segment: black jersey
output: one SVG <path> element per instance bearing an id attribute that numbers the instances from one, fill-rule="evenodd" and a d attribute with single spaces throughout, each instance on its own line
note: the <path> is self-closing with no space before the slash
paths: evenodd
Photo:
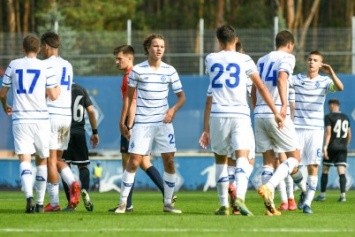
<path id="1" fill-rule="evenodd" d="M 350 121 L 348 117 L 348 116 L 343 113 L 339 112 L 334 112 L 327 114 L 325 117 L 325 126 L 331 126 L 331 136 L 330 141 L 328 145 L 328 150 L 347 150 L 347 145 L 348 130 L 350 127 Z"/>
<path id="2" fill-rule="evenodd" d="M 92 103 L 90 98 L 87 92 L 84 88 L 77 84 L 73 83 L 72 88 L 72 116 L 71 133 L 85 133 L 85 111 L 88 106 L 92 105 Z"/>

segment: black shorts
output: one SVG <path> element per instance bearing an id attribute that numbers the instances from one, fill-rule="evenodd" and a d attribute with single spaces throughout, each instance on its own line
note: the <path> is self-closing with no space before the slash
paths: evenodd
<path id="1" fill-rule="evenodd" d="M 121 153 L 128 153 L 129 144 L 129 140 L 128 140 L 123 136 L 121 134 L 120 150 Z M 125 120 L 125 125 L 127 125 L 127 123 L 128 119 Z"/>
<path id="2" fill-rule="evenodd" d="M 68 149 L 64 151 L 63 157 L 63 161 L 64 159 L 66 163 L 71 163 L 77 165 L 86 165 L 90 164 L 88 149 L 86 141 L 86 137 L 84 133 L 80 134 L 70 134 L 70 140 L 68 145 Z"/>
<path id="3" fill-rule="evenodd" d="M 345 150 L 328 150 L 328 154 L 329 160 L 324 160 L 323 158 L 323 165 L 330 166 L 347 166 L 347 151 Z"/>

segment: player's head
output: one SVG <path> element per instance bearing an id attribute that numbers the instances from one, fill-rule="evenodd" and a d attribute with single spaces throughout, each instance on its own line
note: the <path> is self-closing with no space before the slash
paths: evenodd
<path id="1" fill-rule="evenodd" d="M 328 105 L 330 112 L 335 112 L 339 111 L 340 104 L 339 100 L 335 99 L 331 99 L 328 101 Z"/>
<path id="2" fill-rule="evenodd" d="M 323 55 L 318 51 L 312 51 L 308 54 L 307 63 L 308 73 L 310 73 L 314 72 L 318 73 L 322 66 L 323 62 Z"/>
<path id="3" fill-rule="evenodd" d="M 40 41 L 36 36 L 32 35 L 28 35 L 24 38 L 23 43 L 23 50 L 25 54 L 32 53 L 38 53 L 40 49 Z"/>
<path id="4" fill-rule="evenodd" d="M 236 30 L 230 25 L 225 24 L 217 28 L 216 33 L 217 38 L 220 44 L 224 45 L 231 44 L 235 44 L 237 39 Z"/>
<path id="5" fill-rule="evenodd" d="M 240 53 L 245 53 L 242 45 L 240 41 L 238 41 L 235 46 L 235 50 Z"/>
<path id="6" fill-rule="evenodd" d="M 59 35 L 54 32 L 45 32 L 41 37 L 41 53 L 45 59 L 53 55 L 57 55 L 58 53 L 58 49 L 60 45 L 60 39 Z"/>
<path id="7" fill-rule="evenodd" d="M 148 35 L 144 38 L 143 45 L 145 55 L 148 55 L 148 58 L 150 58 L 154 60 L 159 60 L 163 57 L 165 50 L 165 39 L 163 35 L 154 33 Z"/>
<path id="8" fill-rule="evenodd" d="M 130 45 L 120 45 L 114 49 L 113 54 L 115 56 L 115 60 L 117 68 L 121 70 L 126 70 L 132 67 L 133 66 L 134 56 L 134 48 Z"/>
<path id="9" fill-rule="evenodd" d="M 294 37 L 292 33 L 286 30 L 282 31 L 280 31 L 276 36 L 275 40 L 276 48 L 279 49 L 281 48 L 285 50 L 290 53 L 294 52 L 293 51 L 295 42 Z"/>

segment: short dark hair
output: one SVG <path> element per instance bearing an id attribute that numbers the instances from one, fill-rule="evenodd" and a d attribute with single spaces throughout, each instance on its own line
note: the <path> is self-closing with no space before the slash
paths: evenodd
<path id="1" fill-rule="evenodd" d="M 236 44 L 235 49 L 237 52 L 242 53 L 243 53 L 244 49 L 243 51 L 243 47 L 242 44 L 239 40 Z"/>
<path id="2" fill-rule="evenodd" d="M 23 41 L 23 48 L 26 54 L 31 52 L 38 53 L 40 48 L 40 42 L 39 38 L 34 35 L 30 34 L 25 37 Z"/>
<path id="3" fill-rule="evenodd" d="M 47 32 L 43 34 L 41 38 L 41 43 L 42 45 L 46 44 L 51 47 L 54 48 L 59 48 L 60 44 L 60 39 L 59 35 L 54 32 Z"/>
<path id="4" fill-rule="evenodd" d="M 225 44 L 233 42 L 236 38 L 237 37 L 236 32 L 236 30 L 230 25 L 225 24 L 217 28 L 216 33 L 217 38 L 221 43 Z"/>
<path id="5" fill-rule="evenodd" d="M 340 106 L 340 103 L 338 99 L 331 99 L 328 101 L 328 105 L 332 104 L 336 104 L 336 105 Z"/>
<path id="6" fill-rule="evenodd" d="M 294 41 L 294 37 L 292 33 L 286 30 L 282 31 L 280 31 L 276 36 L 275 40 L 276 48 L 278 48 L 282 46 L 286 46 L 289 42 L 290 43 L 294 44 L 295 40 Z"/>
<path id="7" fill-rule="evenodd" d="M 148 56 L 148 49 L 150 46 L 153 40 L 157 38 L 160 39 L 162 39 L 165 43 L 165 39 L 163 35 L 159 34 L 152 33 L 152 34 L 147 35 L 144 39 L 143 44 L 143 48 L 146 56 L 147 54 Z"/>
<path id="8" fill-rule="evenodd" d="M 131 45 L 121 45 L 119 46 L 118 46 L 114 49 L 113 54 L 113 55 L 117 56 L 116 55 L 121 52 L 126 55 L 126 54 L 133 55 L 133 57 L 135 52 L 134 49 Z"/>
<path id="9" fill-rule="evenodd" d="M 308 54 L 308 56 L 313 55 L 317 55 L 321 57 L 323 61 L 323 56 L 320 51 L 316 50 L 312 51 Z"/>

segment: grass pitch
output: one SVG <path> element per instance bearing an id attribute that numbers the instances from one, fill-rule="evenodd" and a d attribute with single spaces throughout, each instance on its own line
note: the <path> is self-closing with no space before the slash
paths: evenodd
<path id="1" fill-rule="evenodd" d="M 353 191 L 347 192 L 347 203 L 337 203 L 339 190 L 331 190 L 327 192 L 327 200 L 323 202 L 313 202 L 312 207 L 314 214 L 310 215 L 304 214 L 300 211 L 284 212 L 278 217 L 272 217 L 264 216 L 264 209 L 263 202 L 255 190 L 249 190 L 247 194 L 247 204 L 250 210 L 254 213 L 255 217 L 235 216 L 215 216 L 213 211 L 219 207 L 216 190 L 206 192 L 198 191 L 178 192 L 177 208 L 182 210 L 183 214 L 179 215 L 161 212 L 163 207 L 161 194 L 157 191 L 135 191 L 133 199 L 134 213 L 119 214 L 109 213 L 108 209 L 113 208 L 118 203 L 119 193 L 113 192 L 103 193 L 91 192 L 90 196 L 94 203 L 94 211 L 88 213 L 81 202 L 76 212 L 66 212 L 35 214 L 25 214 L 25 200 L 23 192 L 0 192 L 0 236 L 34 236 L 38 237 L 45 236 L 78 237 L 83 236 L 87 237 L 110 236 L 203 236 L 251 236 L 276 237 L 311 236 L 334 237 L 355 236 L 355 209 L 354 205 L 355 201 Z M 61 208 L 66 206 L 64 195 L 61 191 Z M 275 200 L 275 204 L 279 205 L 278 195 Z M 300 192 L 296 192 L 295 196 L 297 201 Z M 49 197 L 46 195 L 46 205 Z"/>

